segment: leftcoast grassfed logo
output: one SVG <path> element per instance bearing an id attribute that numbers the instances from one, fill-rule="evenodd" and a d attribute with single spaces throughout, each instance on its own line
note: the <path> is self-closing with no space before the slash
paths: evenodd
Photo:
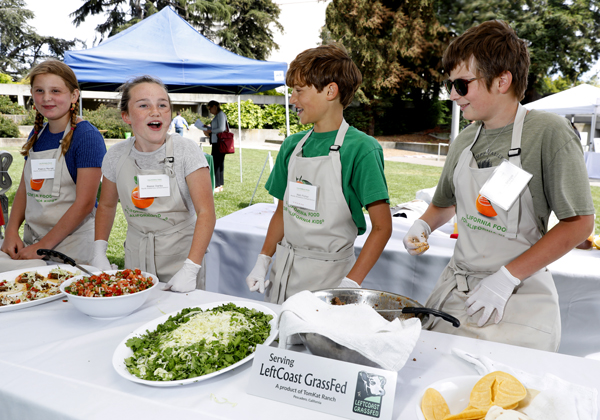
<path id="1" fill-rule="evenodd" d="M 381 410 L 381 406 L 385 391 L 386 378 L 382 376 L 370 373 L 361 370 L 358 374 L 357 383 L 353 407 L 353 412 L 376 418 L 379 418 Z"/>

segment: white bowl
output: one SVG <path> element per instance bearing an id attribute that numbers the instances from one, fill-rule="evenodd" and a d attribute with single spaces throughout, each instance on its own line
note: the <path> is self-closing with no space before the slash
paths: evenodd
<path id="1" fill-rule="evenodd" d="M 152 277 L 154 285 L 148 289 L 128 295 L 105 297 L 90 297 L 78 296 L 65 292 L 65 287 L 85 277 L 89 277 L 89 275 L 83 275 L 77 276 L 62 283 L 59 288 L 68 298 L 69 302 L 73 304 L 76 309 L 93 318 L 100 319 L 114 319 L 126 316 L 142 306 L 159 284 L 159 279 L 154 275 L 146 272 L 142 272 L 143 277 Z M 121 270 L 106 270 L 105 273 L 110 274 L 114 274 Z"/>

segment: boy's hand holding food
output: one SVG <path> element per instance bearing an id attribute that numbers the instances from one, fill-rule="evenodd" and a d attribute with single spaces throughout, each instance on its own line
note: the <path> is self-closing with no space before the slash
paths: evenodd
<path id="1" fill-rule="evenodd" d="M 410 255 L 419 255 L 426 251 L 429 247 L 428 238 L 431 233 L 431 228 L 423 219 L 417 219 L 413 224 L 403 239 L 404 246 Z"/>

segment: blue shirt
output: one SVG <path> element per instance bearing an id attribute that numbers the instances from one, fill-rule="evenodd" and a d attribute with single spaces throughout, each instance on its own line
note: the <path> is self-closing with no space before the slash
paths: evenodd
<path id="1" fill-rule="evenodd" d="M 177 115 L 172 121 L 171 127 L 175 126 L 175 128 L 183 128 L 184 124 L 189 130 L 189 128 L 187 121 L 182 117 L 183 116 Z"/>
<path id="2" fill-rule="evenodd" d="M 101 168 L 103 159 L 106 152 L 106 147 L 104 139 L 101 133 L 92 124 L 87 121 L 83 121 L 78 123 L 74 132 L 70 147 L 65 155 L 65 161 L 69 172 L 75 184 L 77 180 L 77 168 Z M 51 133 L 47 127 L 37 139 L 33 147 L 33 151 L 37 152 L 54 149 L 58 148 L 64 133 Z M 30 138 L 33 133 L 33 129 L 29 136 Z"/>

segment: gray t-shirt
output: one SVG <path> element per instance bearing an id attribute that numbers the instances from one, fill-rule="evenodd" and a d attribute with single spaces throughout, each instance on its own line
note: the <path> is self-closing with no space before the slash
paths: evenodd
<path id="1" fill-rule="evenodd" d="M 209 167 L 207 161 L 200 147 L 192 140 L 180 136 L 176 134 L 172 134 L 173 143 L 174 167 L 178 186 L 183 199 L 191 215 L 195 214 L 195 210 L 185 178 L 190 174 L 199 169 L 205 167 Z M 126 140 L 110 147 L 107 152 L 102 163 L 102 174 L 109 180 L 116 183 L 117 173 L 117 165 L 121 156 L 127 153 L 130 146 L 130 141 Z M 153 152 L 140 152 L 135 147 L 131 148 L 130 156 L 135 160 L 140 168 L 145 169 L 164 169 L 164 160 L 166 156 L 166 147 L 164 143 L 160 148 Z"/>
<path id="2" fill-rule="evenodd" d="M 216 144 L 218 141 L 217 134 L 226 131 L 227 127 L 227 120 L 226 116 L 222 110 L 220 110 L 211 122 L 211 144 Z"/>
<path id="3" fill-rule="evenodd" d="M 528 184 L 533 199 L 536 221 L 541 234 L 546 234 L 550 212 L 554 211 L 559 220 L 578 215 L 594 215 L 594 207 L 581 143 L 568 121 L 558 115 L 532 109 L 525 117 L 521 143 L 521 164 L 523 169 L 534 176 Z M 433 198 L 432 203 L 439 207 L 447 207 L 456 204 L 453 180 L 454 171 L 463 150 L 470 145 L 481 123 L 477 122 L 462 130 L 450 147 L 444 168 Z M 486 130 L 482 129 L 480 137 L 471 149 L 479 168 L 499 166 L 503 159 L 507 159 L 512 137 L 513 123 L 503 128 Z M 485 153 L 489 147 L 490 153 Z"/>

